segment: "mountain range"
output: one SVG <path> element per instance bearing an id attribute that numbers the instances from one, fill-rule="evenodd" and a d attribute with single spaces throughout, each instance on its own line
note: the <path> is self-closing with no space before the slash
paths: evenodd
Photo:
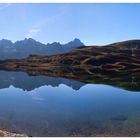
<path id="1" fill-rule="evenodd" d="M 14 42 L 14 44 L 12 41 L 4 39 L 0 40 L 0 58 L 1 60 L 8 59 L 17 59 L 26 58 L 28 56 L 32 54 L 41 55 L 49 55 L 60 54 L 68 52 L 80 46 L 84 46 L 84 45 L 80 40 L 76 38 L 72 41 L 69 42 L 65 44 L 60 44 L 59 42 L 55 42 L 46 44 L 41 43 L 31 38 L 26 38 L 23 40 Z"/>

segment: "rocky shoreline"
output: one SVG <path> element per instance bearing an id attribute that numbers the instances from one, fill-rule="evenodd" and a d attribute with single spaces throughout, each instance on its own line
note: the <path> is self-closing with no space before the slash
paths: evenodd
<path id="1" fill-rule="evenodd" d="M 6 131 L 0 130 L 0 137 L 27 137 L 27 135 L 25 134 L 19 134 Z"/>

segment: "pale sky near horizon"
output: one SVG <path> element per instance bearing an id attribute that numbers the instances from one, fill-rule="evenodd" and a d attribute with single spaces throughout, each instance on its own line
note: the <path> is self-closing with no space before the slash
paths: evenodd
<path id="1" fill-rule="evenodd" d="M 11 3 L 13 4 L 0 4 L 0 39 L 4 39 L 3 38 L 11 40 L 14 42 L 18 40 L 22 40 L 25 38 L 33 38 L 43 43 L 50 43 L 55 42 L 66 43 L 78 37 L 81 41 L 87 45 L 96 45 L 106 44 L 119 41 L 134 39 L 140 39 L 140 4 L 93 4 L 54 4 L 56 3 L 50 4 L 17 4 Z"/>

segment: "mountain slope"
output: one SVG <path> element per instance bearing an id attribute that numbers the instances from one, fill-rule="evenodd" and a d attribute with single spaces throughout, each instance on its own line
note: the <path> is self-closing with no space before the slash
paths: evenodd
<path id="1" fill-rule="evenodd" d="M 46 56 L 30 55 L 28 58 L 19 60 L 13 60 L 1 61 L 0 67 L 6 67 L 7 69 L 11 68 L 24 69 L 24 67 L 29 67 L 33 68 L 38 67 L 46 69 L 48 69 L 48 67 L 61 66 L 61 67 L 65 66 L 72 67 L 89 67 L 93 69 L 100 69 L 110 71 L 122 72 L 133 71 L 139 70 L 140 66 L 140 47 L 137 47 L 135 51 L 132 51 L 132 48 L 128 45 L 123 45 L 126 44 L 122 42 L 123 46 L 119 45 L 120 46 L 115 45 L 101 46 L 103 47 L 91 46 L 81 47 L 74 50 L 68 53 L 58 55 Z M 135 42 L 133 41 L 129 41 L 133 43 Z M 140 40 L 139 43 L 140 45 Z"/>

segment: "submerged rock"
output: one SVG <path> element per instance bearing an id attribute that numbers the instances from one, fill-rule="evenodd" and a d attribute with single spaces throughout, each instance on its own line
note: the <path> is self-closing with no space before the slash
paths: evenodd
<path id="1" fill-rule="evenodd" d="M 122 121 L 124 121 L 128 119 L 126 117 L 122 115 L 117 115 L 119 116 L 112 117 L 111 120 Z"/>

